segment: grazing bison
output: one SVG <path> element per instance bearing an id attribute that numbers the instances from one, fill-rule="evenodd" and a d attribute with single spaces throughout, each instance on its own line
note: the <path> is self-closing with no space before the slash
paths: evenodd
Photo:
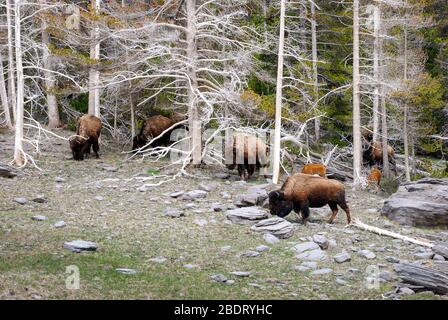
<path id="1" fill-rule="evenodd" d="M 383 155 L 382 142 L 378 141 L 373 141 L 368 143 L 367 149 L 364 150 L 363 155 L 363 160 L 371 166 L 375 165 L 380 166 L 383 164 Z M 397 173 L 396 163 L 395 158 L 395 152 L 392 147 L 388 145 L 387 147 L 388 153 L 388 158 L 391 165 L 395 173 Z"/>
<path id="2" fill-rule="evenodd" d="M 381 172 L 378 168 L 374 167 L 369 174 L 367 178 L 368 185 L 376 188 L 377 193 L 380 189 L 380 184 L 382 175 Z"/>
<path id="3" fill-rule="evenodd" d="M 267 145 L 260 139 L 250 134 L 244 133 L 237 133 L 232 137 L 231 144 L 233 152 L 232 153 L 232 162 L 227 164 L 227 169 L 233 170 L 237 165 L 238 173 L 242 180 L 247 180 L 254 174 L 255 170 L 268 166 L 268 159 L 267 155 L 268 149 Z"/>
<path id="4" fill-rule="evenodd" d="M 84 160 L 84 154 L 90 154 L 90 149 L 92 145 L 94 153 L 95 151 L 96 158 L 99 158 L 99 145 L 98 140 L 100 136 L 101 132 L 102 126 L 101 120 L 97 117 L 92 115 L 84 115 L 78 119 L 77 124 L 77 128 L 76 132 L 77 136 L 72 138 L 69 140 L 74 160 Z"/>
<path id="5" fill-rule="evenodd" d="M 156 115 L 146 119 L 138 135 L 134 137 L 133 142 L 133 150 L 139 149 L 145 146 L 149 142 L 160 135 L 166 130 L 171 127 L 177 122 L 174 120 L 161 115 Z M 152 143 L 151 143 L 150 147 L 157 147 L 162 145 L 166 145 L 169 143 L 171 135 L 173 129 L 164 134 L 159 138 Z"/>
<path id="6" fill-rule="evenodd" d="M 309 207 L 313 208 L 322 207 L 328 204 L 332 210 L 332 214 L 329 220 L 329 224 L 333 222 L 338 212 L 338 205 L 345 211 L 349 225 L 351 221 L 349 208 L 346 202 L 344 185 L 337 181 L 300 173 L 297 173 L 287 179 L 280 190 L 269 192 L 269 207 L 271 214 L 281 217 L 285 217 L 293 210 L 297 213 L 301 213 L 304 225 L 309 216 Z"/>
<path id="7" fill-rule="evenodd" d="M 305 164 L 303 168 L 302 169 L 301 173 L 306 174 L 312 175 L 316 174 L 324 178 L 326 177 L 326 166 L 323 164 L 315 164 L 309 163 L 311 164 Z"/>

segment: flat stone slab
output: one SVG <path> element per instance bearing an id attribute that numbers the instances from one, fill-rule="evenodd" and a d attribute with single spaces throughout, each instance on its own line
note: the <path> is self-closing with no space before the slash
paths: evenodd
<path id="1" fill-rule="evenodd" d="M 123 268 L 116 268 L 118 269 L 114 269 L 118 272 L 123 274 L 132 275 L 137 273 L 137 271 L 133 269 Z"/>
<path id="2" fill-rule="evenodd" d="M 98 248 L 98 244 L 94 242 L 81 240 L 75 240 L 68 242 L 64 243 L 64 248 L 65 248 L 74 252 L 89 251 L 96 251 Z"/>
<path id="3" fill-rule="evenodd" d="M 61 221 L 56 222 L 54 225 L 55 228 L 62 228 L 66 226 L 66 223 L 65 222 L 61 220 Z"/>
<path id="4" fill-rule="evenodd" d="M 323 261 L 327 260 L 328 256 L 327 255 L 322 249 L 318 248 L 319 249 L 309 250 L 311 251 L 306 251 L 297 255 L 296 257 L 301 260 L 304 261 L 315 261 L 313 262 Z"/>
<path id="5" fill-rule="evenodd" d="M 251 272 L 241 271 L 236 271 L 229 273 L 238 277 L 249 277 L 251 274 Z"/>
<path id="6" fill-rule="evenodd" d="M 366 250 L 362 250 L 358 251 L 358 255 L 367 259 L 375 259 L 376 257 L 376 255 L 372 252 L 370 250 L 364 249 Z"/>
<path id="7" fill-rule="evenodd" d="M 35 215 L 37 216 L 33 216 L 31 219 L 35 221 L 43 221 L 47 220 L 47 217 L 42 215 Z"/>
<path id="8" fill-rule="evenodd" d="M 277 217 L 273 218 L 262 220 L 251 227 L 251 230 L 258 232 L 266 233 L 270 233 L 278 238 L 283 239 L 291 237 L 293 234 L 293 225 L 289 222 L 282 218 Z"/>
<path id="9" fill-rule="evenodd" d="M 294 246 L 293 248 L 297 254 L 299 254 L 307 251 L 319 249 L 320 248 L 319 245 L 314 242 L 303 242 L 305 243 L 301 243 Z"/>
<path id="10" fill-rule="evenodd" d="M 274 245 L 272 244 L 276 244 L 281 241 L 280 240 L 280 239 L 273 235 L 269 233 L 264 233 L 263 235 L 263 239 L 269 244 Z"/>
<path id="11" fill-rule="evenodd" d="M 184 212 L 182 210 L 175 208 L 169 208 L 169 207 L 164 209 L 163 214 L 165 216 L 173 218 L 179 218 L 183 216 L 184 216 Z"/>
<path id="12" fill-rule="evenodd" d="M 15 197 L 13 201 L 19 204 L 24 205 L 29 201 L 25 198 L 21 197 L 17 197 L 16 199 Z"/>
<path id="13" fill-rule="evenodd" d="M 236 209 L 228 210 L 226 214 L 227 219 L 233 222 L 233 223 L 244 224 L 252 224 L 260 220 L 264 219 L 268 217 L 268 213 L 264 210 L 260 209 L 256 207 L 246 207 L 244 208 L 240 208 Z"/>
<path id="14" fill-rule="evenodd" d="M 334 256 L 334 261 L 338 263 L 342 263 L 351 261 L 351 256 L 348 252 L 344 251 L 340 253 L 339 253 Z"/>
<path id="15" fill-rule="evenodd" d="M 199 199 L 206 198 L 207 194 L 207 192 L 203 190 L 194 190 L 184 193 L 182 196 L 182 200 L 194 200 Z"/>

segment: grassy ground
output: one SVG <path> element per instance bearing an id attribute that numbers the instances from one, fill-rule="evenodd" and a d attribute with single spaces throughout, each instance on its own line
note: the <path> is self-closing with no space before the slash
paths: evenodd
<path id="1" fill-rule="evenodd" d="M 242 253 L 265 243 L 260 234 L 252 232 L 248 226 L 228 223 L 224 212 L 213 212 L 212 205 L 216 203 L 231 205 L 235 196 L 245 191 L 250 186 L 264 181 L 252 180 L 246 185 L 230 180 L 209 179 L 217 169 L 196 170 L 191 173 L 202 175 L 202 179 L 183 177 L 144 192 L 137 190 L 143 183 L 137 178 L 143 176 L 150 177 L 152 172 L 169 173 L 166 162 L 156 163 L 142 162 L 138 160 L 124 161 L 125 157 L 119 150 L 103 147 L 101 160 L 91 159 L 81 162 L 70 161 L 70 151 L 66 143 L 58 145 L 48 142 L 42 146 L 43 154 L 37 159 L 42 172 L 28 167 L 22 177 L 0 180 L 0 299 L 261 299 L 382 299 L 385 292 L 392 290 L 398 279 L 383 282 L 374 290 L 367 286 L 367 268 L 372 265 L 393 273 L 393 265 L 385 261 L 387 256 L 411 260 L 418 247 L 344 226 L 346 215 L 340 214 L 335 225 L 326 224 L 329 208 L 312 211 L 313 222 L 306 226 L 301 225 L 294 213 L 287 217 L 294 225 L 294 235 L 252 258 L 241 257 Z M 293 268 L 301 263 L 290 248 L 319 232 L 337 243 L 327 250 L 329 260 L 319 263 L 319 268 L 333 268 L 332 274 L 316 277 Z M 371 210 L 381 207 L 382 197 L 368 192 L 353 192 L 347 188 L 348 198 L 353 215 L 370 224 L 400 232 L 404 229 L 388 222 Z M 170 198 L 169 193 L 180 190 L 187 191 L 197 189 L 201 183 L 214 183 L 219 187 L 197 202 Z M 77 239 L 95 241 L 100 245 L 97 252 L 73 253 L 63 247 L 63 243 Z M 66 289 L 67 267 L 74 265 L 80 270 L 80 288 L 76 290 Z M 12 136 L 0 134 L 0 161 L 6 161 L 11 157 Z M 185 210 L 185 217 L 174 219 L 162 216 L 165 207 L 184 208 L 187 203 L 194 203 L 195 208 Z M 416 236 L 440 237 L 439 230 L 428 230 L 405 228 L 406 233 Z M 349 263 L 336 264 L 331 257 L 343 250 L 349 251 L 353 257 Z M 209 277 L 219 273 L 235 280 L 234 284 L 217 283 Z M 360 249 L 369 249 L 378 256 L 371 261 L 361 257 L 354 252 Z M 118 172 L 109 172 L 98 167 L 102 162 L 119 167 Z M 48 198 L 48 203 L 35 203 L 30 200 L 42 193 Z M 232 275 L 231 271 L 251 271 L 250 277 L 240 278 Z M 117 272 L 115 268 L 133 268 L 137 274 L 130 275 Z M 13 201 L 17 197 L 24 197 L 29 200 L 24 206 Z M 411 298 L 434 299 L 434 295 L 425 293 Z M 54 223 L 63 219 L 67 225 L 63 228 L 55 228 Z M 35 221 L 30 218 L 36 215 L 47 216 L 46 221 Z M 232 199 L 224 199 L 219 195 L 223 190 L 232 195 Z M 153 262 L 153 257 L 167 258 L 163 263 Z M 66 181 L 62 183 L 55 183 L 55 177 L 63 177 Z M 194 264 L 193 269 L 186 268 L 185 264 Z M 223 246 L 230 246 L 230 250 L 222 250 Z"/>

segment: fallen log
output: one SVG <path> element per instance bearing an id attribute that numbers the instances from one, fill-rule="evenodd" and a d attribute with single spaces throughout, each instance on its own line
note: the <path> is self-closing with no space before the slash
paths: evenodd
<path id="1" fill-rule="evenodd" d="M 421 286 L 434 292 L 440 294 L 448 294 L 448 261 L 443 262 L 433 262 L 427 265 L 422 265 L 415 263 L 399 263 L 394 265 L 394 269 L 403 282 L 415 285 Z"/>
<path id="2" fill-rule="evenodd" d="M 448 259 L 448 243 L 446 242 L 437 242 L 432 249 L 434 253 L 435 253 L 442 256 L 446 259 Z"/>
<path id="3" fill-rule="evenodd" d="M 0 164 L 0 177 L 9 178 L 13 178 L 18 175 L 18 174 L 16 169 L 8 165 Z"/>

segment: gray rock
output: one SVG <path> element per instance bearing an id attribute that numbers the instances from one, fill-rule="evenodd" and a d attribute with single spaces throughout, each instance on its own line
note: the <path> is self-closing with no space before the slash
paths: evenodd
<path id="1" fill-rule="evenodd" d="M 448 259 L 448 242 L 437 242 L 433 247 L 432 249 L 434 253 L 444 257 L 446 259 Z"/>
<path id="2" fill-rule="evenodd" d="M 336 278 L 336 280 L 335 280 L 337 284 L 342 285 L 347 285 L 348 283 L 348 282 L 340 278 Z"/>
<path id="3" fill-rule="evenodd" d="M 243 271 L 233 271 L 235 272 L 230 272 L 231 274 L 236 276 L 239 277 L 249 277 L 251 274 L 251 272 Z"/>
<path id="4" fill-rule="evenodd" d="M 398 294 L 401 295 L 413 295 L 415 292 L 411 289 L 406 287 L 402 287 L 398 290 Z"/>
<path id="5" fill-rule="evenodd" d="M 32 200 L 33 202 L 40 203 L 44 203 L 48 202 L 48 198 L 44 195 L 39 195 L 37 196 L 33 199 Z"/>
<path id="6" fill-rule="evenodd" d="M 229 245 L 221 247 L 221 251 L 224 252 L 228 251 L 232 248 L 230 247 L 232 246 Z"/>
<path id="7" fill-rule="evenodd" d="M 267 233 L 263 234 L 263 239 L 269 244 L 273 245 L 278 243 L 279 241 L 280 243 L 280 239 L 270 233 Z"/>
<path id="8" fill-rule="evenodd" d="M 393 280 L 393 276 L 391 272 L 385 271 L 383 271 L 379 273 L 379 278 L 387 282 L 389 282 Z"/>
<path id="9" fill-rule="evenodd" d="M 203 190 L 192 190 L 194 191 L 190 191 L 183 194 L 182 197 L 183 200 L 193 200 L 205 198 L 207 196 L 207 192 Z"/>
<path id="10" fill-rule="evenodd" d="M 213 191 L 218 187 L 217 184 L 212 183 L 210 184 L 205 184 L 203 183 L 199 185 L 199 190 L 202 190 L 207 192 L 211 192 Z"/>
<path id="11" fill-rule="evenodd" d="M 230 174 L 226 173 L 218 173 L 214 175 L 215 178 L 220 179 L 228 179 L 230 176 Z"/>
<path id="12" fill-rule="evenodd" d="M 68 242 L 64 243 L 64 248 L 65 248 L 74 252 L 89 251 L 96 251 L 98 248 L 98 244 L 94 242 L 81 240 L 79 239 L 80 240 L 75 240 Z"/>
<path id="13" fill-rule="evenodd" d="M 257 205 L 261 206 L 268 196 L 267 192 L 265 189 L 258 187 L 250 187 L 247 192 L 243 194 L 237 196 L 234 202 L 235 205 L 239 207 L 253 206 Z"/>
<path id="14" fill-rule="evenodd" d="M 313 237 L 313 241 L 320 246 L 320 248 L 324 250 L 328 249 L 329 245 L 329 241 L 327 240 L 325 236 L 321 235 L 314 235 Z"/>
<path id="15" fill-rule="evenodd" d="M 392 263 L 399 263 L 400 261 L 401 260 L 395 257 L 388 256 L 387 258 L 386 256 L 386 261 Z"/>
<path id="16" fill-rule="evenodd" d="M 257 223 L 251 227 L 251 231 L 252 230 L 256 232 L 269 233 L 281 239 L 290 238 L 293 234 L 293 225 L 288 221 L 282 218 L 275 217 L 277 218 L 271 218 L 263 220 Z"/>
<path id="17" fill-rule="evenodd" d="M 225 284 L 229 285 L 233 285 L 235 282 L 235 280 L 229 279 L 226 281 L 225 280 Z"/>
<path id="18" fill-rule="evenodd" d="M 215 212 L 221 212 L 227 209 L 227 206 L 217 203 L 218 204 L 213 204 L 212 206 L 212 210 Z"/>
<path id="19" fill-rule="evenodd" d="M 221 192 L 220 195 L 223 199 L 231 199 L 231 195 L 227 192 Z"/>
<path id="20" fill-rule="evenodd" d="M 48 218 L 46 216 L 40 215 L 35 215 L 37 216 L 33 216 L 32 219 L 32 220 L 39 221 L 44 221 Z"/>
<path id="21" fill-rule="evenodd" d="M 173 198 L 177 198 L 183 195 L 184 193 L 184 191 L 177 191 L 179 192 L 174 192 L 170 194 L 168 195 Z"/>
<path id="22" fill-rule="evenodd" d="M 114 269 L 118 272 L 123 274 L 132 275 L 137 273 L 137 271 L 133 269 L 123 268 L 116 268 L 118 269 Z"/>
<path id="23" fill-rule="evenodd" d="M 433 252 L 427 251 L 425 252 L 421 252 L 413 254 L 414 257 L 420 260 L 429 260 L 433 258 L 434 254 Z"/>
<path id="24" fill-rule="evenodd" d="M 226 215 L 228 220 L 232 221 L 233 223 L 244 224 L 252 224 L 259 220 L 265 219 L 268 215 L 266 211 L 255 207 L 247 207 L 245 208 L 241 208 L 230 210 L 227 211 Z"/>
<path id="25" fill-rule="evenodd" d="M 66 223 L 65 222 L 61 220 L 62 221 L 57 221 L 54 225 L 55 228 L 62 228 L 66 226 Z"/>
<path id="26" fill-rule="evenodd" d="M 324 251 L 319 248 L 318 249 L 310 250 L 311 251 L 306 251 L 297 255 L 296 257 L 301 260 L 306 261 L 323 261 L 327 260 L 328 256 L 327 255 Z"/>
<path id="27" fill-rule="evenodd" d="M 102 163 L 101 163 L 97 165 L 97 168 L 99 168 L 106 171 L 113 172 L 117 172 L 118 170 L 118 168 L 110 164 Z"/>
<path id="28" fill-rule="evenodd" d="M 295 266 L 294 269 L 297 271 L 302 272 L 306 272 L 310 270 L 311 269 L 307 267 L 302 265 L 297 265 L 299 266 Z"/>
<path id="29" fill-rule="evenodd" d="M 367 259 L 375 259 L 376 257 L 376 256 L 372 251 L 366 249 L 358 251 L 358 255 Z"/>
<path id="30" fill-rule="evenodd" d="M 56 183 L 62 183 L 66 181 L 64 178 L 60 177 L 56 177 L 55 180 Z"/>
<path id="31" fill-rule="evenodd" d="M 438 254 L 435 254 L 432 259 L 436 261 L 445 261 L 445 258 L 442 256 Z"/>
<path id="32" fill-rule="evenodd" d="M 264 245 L 261 245 L 256 247 L 256 251 L 261 252 L 266 251 L 270 249 L 268 246 Z"/>
<path id="33" fill-rule="evenodd" d="M 211 279 L 217 282 L 223 282 L 223 283 L 228 281 L 228 278 L 225 276 L 221 274 L 215 274 L 210 276 Z"/>
<path id="34" fill-rule="evenodd" d="M 448 179 L 441 179 L 425 178 L 420 180 L 406 183 L 399 187 L 398 191 L 389 198 L 385 200 L 383 208 L 381 210 L 381 214 L 404 225 L 415 226 L 448 226 Z"/>
<path id="35" fill-rule="evenodd" d="M 320 248 L 319 245 L 314 242 L 307 242 L 299 244 L 298 244 L 293 247 L 294 251 L 299 254 L 304 252 L 307 251 L 318 249 Z"/>
<path id="36" fill-rule="evenodd" d="M 95 196 L 95 200 L 99 201 L 103 201 L 105 199 L 101 196 Z"/>
<path id="37" fill-rule="evenodd" d="M 335 262 L 340 263 L 348 262 L 351 261 L 351 256 L 348 252 L 344 251 L 343 252 L 336 254 L 334 257 Z"/>
<path id="38" fill-rule="evenodd" d="M 256 257 L 260 255 L 260 253 L 256 251 L 252 251 L 250 250 L 248 251 L 247 251 L 241 254 L 242 257 Z"/>
<path id="39" fill-rule="evenodd" d="M 16 197 L 18 198 L 14 198 L 14 202 L 18 203 L 19 204 L 24 205 L 29 201 L 25 198 L 21 197 Z"/>
<path id="40" fill-rule="evenodd" d="M 316 276 L 325 275 L 333 273 L 333 270 L 330 268 L 322 268 L 324 269 L 319 269 L 314 271 L 310 273 L 310 276 Z"/>
<path id="41" fill-rule="evenodd" d="M 197 265 L 191 264 L 186 264 L 185 263 L 184 268 L 189 269 L 193 269 L 197 267 Z"/>
<path id="42" fill-rule="evenodd" d="M 165 216 L 173 218 L 180 218 L 180 217 L 184 216 L 184 212 L 176 208 L 172 208 L 168 207 L 169 208 L 165 208 L 163 214 Z"/>
<path id="43" fill-rule="evenodd" d="M 194 223 L 202 227 L 203 226 L 207 225 L 208 223 L 209 222 L 205 219 L 196 219 L 195 218 Z"/>
<path id="44" fill-rule="evenodd" d="M 306 261 L 301 264 L 301 265 L 308 268 L 313 270 L 317 269 L 317 262 L 311 261 Z"/>
<path id="45" fill-rule="evenodd" d="M 168 259 L 162 256 L 157 256 L 159 257 L 150 258 L 149 261 L 157 263 L 163 263 Z"/>

